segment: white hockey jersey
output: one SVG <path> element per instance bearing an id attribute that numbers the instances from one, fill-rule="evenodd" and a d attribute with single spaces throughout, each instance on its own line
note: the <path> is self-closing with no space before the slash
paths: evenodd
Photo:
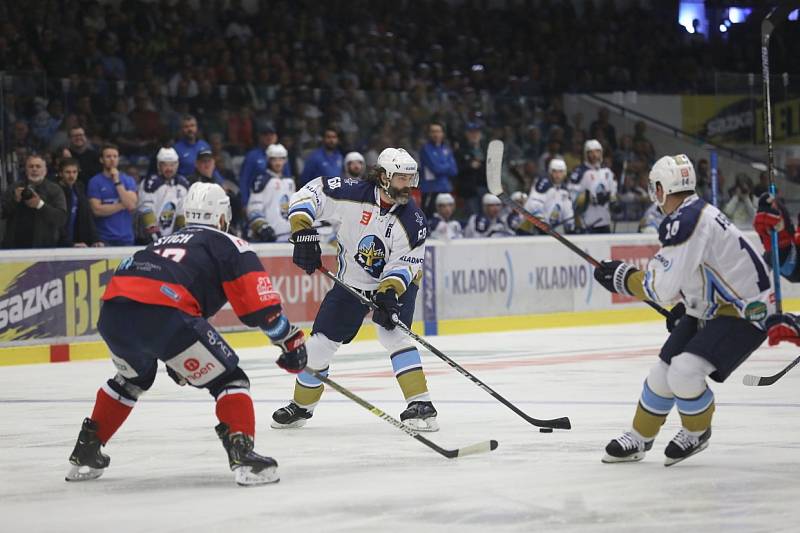
<path id="1" fill-rule="evenodd" d="M 509 227 L 505 218 L 502 213 L 495 218 L 491 219 L 482 213 L 471 215 L 466 224 L 464 230 L 464 238 L 494 238 L 514 236 L 515 232 Z"/>
<path id="2" fill-rule="evenodd" d="M 682 299 L 688 315 L 703 319 L 710 319 L 722 314 L 738 316 L 752 321 L 756 325 L 774 310 L 774 295 L 768 270 L 761 256 L 742 233 L 723 213 L 697 196 L 693 195 L 684 201 L 678 209 L 663 220 L 659 229 L 660 250 L 649 262 L 641 278 L 643 293 L 649 299 L 666 305 Z M 633 278 L 628 282 L 632 289 L 638 292 Z"/>
<path id="3" fill-rule="evenodd" d="M 144 226 L 149 227 L 155 226 L 162 237 L 170 235 L 176 230 L 175 224 L 179 216 L 183 215 L 183 202 L 191 185 L 183 175 L 177 175 L 171 180 L 167 180 L 162 176 L 155 174 L 142 181 L 139 187 L 138 203 L 137 210 Z"/>
<path id="4" fill-rule="evenodd" d="M 340 224 L 336 240 L 338 251 L 338 277 L 349 285 L 362 290 L 374 290 L 381 286 L 390 285 L 400 295 L 421 273 L 424 256 L 424 244 L 428 231 L 426 217 L 411 199 L 407 205 L 394 205 L 389 209 L 381 208 L 378 188 L 372 183 L 351 178 L 331 177 L 320 177 L 311 181 L 293 195 L 290 202 L 289 217 L 293 230 L 310 227 L 316 221 L 327 221 Z"/>
<path id="5" fill-rule="evenodd" d="M 438 213 L 434 213 L 429 222 L 429 235 L 430 239 L 445 240 L 459 239 L 463 237 L 463 230 L 460 223 L 458 221 L 454 220 L 445 221 Z"/>
<path id="6" fill-rule="evenodd" d="M 616 201 L 617 189 L 617 183 L 612 172 L 609 168 L 600 166 L 593 166 L 583 163 L 576 168 L 570 176 L 568 188 L 572 196 L 573 202 L 577 204 L 582 195 L 586 201 L 585 209 L 580 216 L 583 222 L 583 227 L 588 230 L 592 228 L 607 226 L 611 225 L 610 203 Z M 607 201 L 603 203 L 598 203 L 598 194 L 607 196 Z"/>
<path id="7" fill-rule="evenodd" d="M 247 206 L 248 238 L 252 240 L 257 239 L 254 229 L 265 222 L 273 229 L 277 237 L 277 242 L 287 242 L 291 234 L 290 224 L 288 219 L 290 199 L 296 190 L 294 179 L 276 174 L 267 168 L 266 173 L 257 176 L 252 184 Z"/>
<path id="8" fill-rule="evenodd" d="M 574 213 L 572 201 L 569 191 L 563 186 L 557 186 L 547 177 L 542 177 L 537 180 L 532 187 L 526 204 L 525 209 L 546 222 L 557 231 L 564 231 L 571 232 L 574 228 Z"/>

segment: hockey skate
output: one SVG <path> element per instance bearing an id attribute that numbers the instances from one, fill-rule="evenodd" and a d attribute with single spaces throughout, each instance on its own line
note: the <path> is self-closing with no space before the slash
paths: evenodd
<path id="1" fill-rule="evenodd" d="M 652 448 L 653 440 L 648 441 L 644 441 L 638 434 L 628 431 L 617 437 L 609 442 L 605 449 L 606 453 L 602 460 L 603 463 L 633 462 L 642 460 L 645 456 L 646 452 Z"/>
<path id="2" fill-rule="evenodd" d="M 221 423 L 216 426 L 215 430 L 223 445 L 228 455 L 230 468 L 235 474 L 236 483 L 242 486 L 251 486 L 279 482 L 277 470 L 278 463 L 273 458 L 260 455 L 253 451 L 254 443 L 253 438 L 242 433 L 230 434 L 228 425 Z"/>
<path id="3" fill-rule="evenodd" d="M 414 401 L 408 404 L 408 406 L 400 415 L 400 420 L 407 426 L 417 431 L 430 432 L 438 431 L 439 427 L 436 418 L 438 413 L 433 406 L 432 402 Z"/>
<path id="4" fill-rule="evenodd" d="M 670 442 L 665 449 L 665 460 L 664 465 L 668 467 L 702 451 L 708 447 L 711 434 L 710 426 L 706 431 L 699 436 L 693 435 L 684 428 L 681 429 Z"/>
<path id="5" fill-rule="evenodd" d="M 89 418 L 84 418 L 75 447 L 68 460 L 72 466 L 65 477 L 65 481 L 85 481 L 99 478 L 110 463 L 110 458 L 100 451 L 102 444 L 97 435 L 97 424 Z"/>
<path id="6" fill-rule="evenodd" d="M 285 429 L 301 427 L 305 425 L 307 420 L 313 416 L 313 411 L 307 410 L 298 406 L 295 402 L 290 402 L 287 406 L 280 408 L 274 412 L 272 416 L 273 420 L 270 424 L 272 428 L 279 429 Z"/>

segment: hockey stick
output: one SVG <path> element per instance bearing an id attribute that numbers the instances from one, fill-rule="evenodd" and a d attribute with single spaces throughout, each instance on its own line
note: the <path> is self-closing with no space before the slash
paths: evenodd
<path id="1" fill-rule="evenodd" d="M 767 145 L 768 159 L 768 178 L 769 182 L 768 191 L 773 198 L 777 199 L 777 189 L 775 181 L 774 154 L 772 135 L 772 120 L 770 96 L 769 41 L 775 27 L 787 18 L 791 7 L 790 2 L 784 1 L 764 18 L 761 25 L 761 55 L 763 86 L 764 114 L 765 141 Z M 780 275 L 780 264 L 778 242 L 778 231 L 776 227 L 771 233 L 772 266 L 776 303 L 776 314 L 782 313 L 782 299 Z"/>
<path id="2" fill-rule="evenodd" d="M 461 374 L 469 379 L 500 402 L 531 424 L 540 428 L 561 429 L 571 429 L 571 424 L 569 418 L 565 417 L 555 419 L 543 420 L 530 417 L 475 376 L 414 332 L 401 321 L 395 313 L 392 318 L 396 326 L 414 340 L 426 348 Z M 324 267 L 318 269 L 336 284 L 358 299 L 365 305 L 374 310 L 379 308 L 376 304 L 338 278 Z"/>
<path id="3" fill-rule="evenodd" d="M 766 386 L 771 385 L 777 381 L 793 368 L 800 363 L 800 357 L 798 357 L 794 360 L 781 371 L 771 376 L 763 377 L 748 374 L 743 377 L 743 384 L 749 386 Z"/>
<path id="4" fill-rule="evenodd" d="M 574 243 L 559 233 L 553 230 L 551 226 L 511 200 L 503 189 L 501 181 L 501 169 L 504 146 L 501 140 L 492 140 L 488 146 L 486 163 L 487 185 L 490 192 L 495 195 L 508 207 L 515 210 L 540 230 L 553 237 L 595 267 L 600 267 L 600 262 L 574 244 Z M 644 302 L 663 316 L 667 318 L 672 318 L 668 311 L 653 301 L 645 300 Z"/>
<path id="5" fill-rule="evenodd" d="M 456 458 L 474 454 L 489 452 L 497 448 L 499 443 L 495 440 L 491 440 L 452 450 L 444 449 L 388 414 L 322 374 L 310 368 L 304 369 L 312 375 L 341 394 L 358 404 L 380 418 L 388 422 L 411 437 L 415 439 L 442 455 L 448 458 Z"/>

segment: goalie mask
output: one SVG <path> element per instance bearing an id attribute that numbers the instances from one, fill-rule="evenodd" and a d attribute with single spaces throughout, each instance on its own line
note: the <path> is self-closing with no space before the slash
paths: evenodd
<path id="1" fill-rule="evenodd" d="M 417 163 L 410 154 L 401 148 L 386 148 L 379 154 L 376 167 L 384 171 L 385 177 L 379 177 L 377 181 L 379 186 L 385 191 L 387 195 L 401 205 L 408 203 L 410 196 L 411 188 L 417 188 L 419 179 Z M 392 184 L 394 175 L 403 175 L 412 176 L 407 187 L 398 188 Z"/>

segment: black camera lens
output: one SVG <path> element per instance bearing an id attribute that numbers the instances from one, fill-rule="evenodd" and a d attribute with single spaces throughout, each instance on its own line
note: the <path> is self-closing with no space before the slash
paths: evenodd
<path id="1" fill-rule="evenodd" d="M 26 201 L 30 199 L 34 196 L 34 192 L 32 188 L 28 187 L 27 187 L 22 191 L 21 196 L 22 201 Z"/>

